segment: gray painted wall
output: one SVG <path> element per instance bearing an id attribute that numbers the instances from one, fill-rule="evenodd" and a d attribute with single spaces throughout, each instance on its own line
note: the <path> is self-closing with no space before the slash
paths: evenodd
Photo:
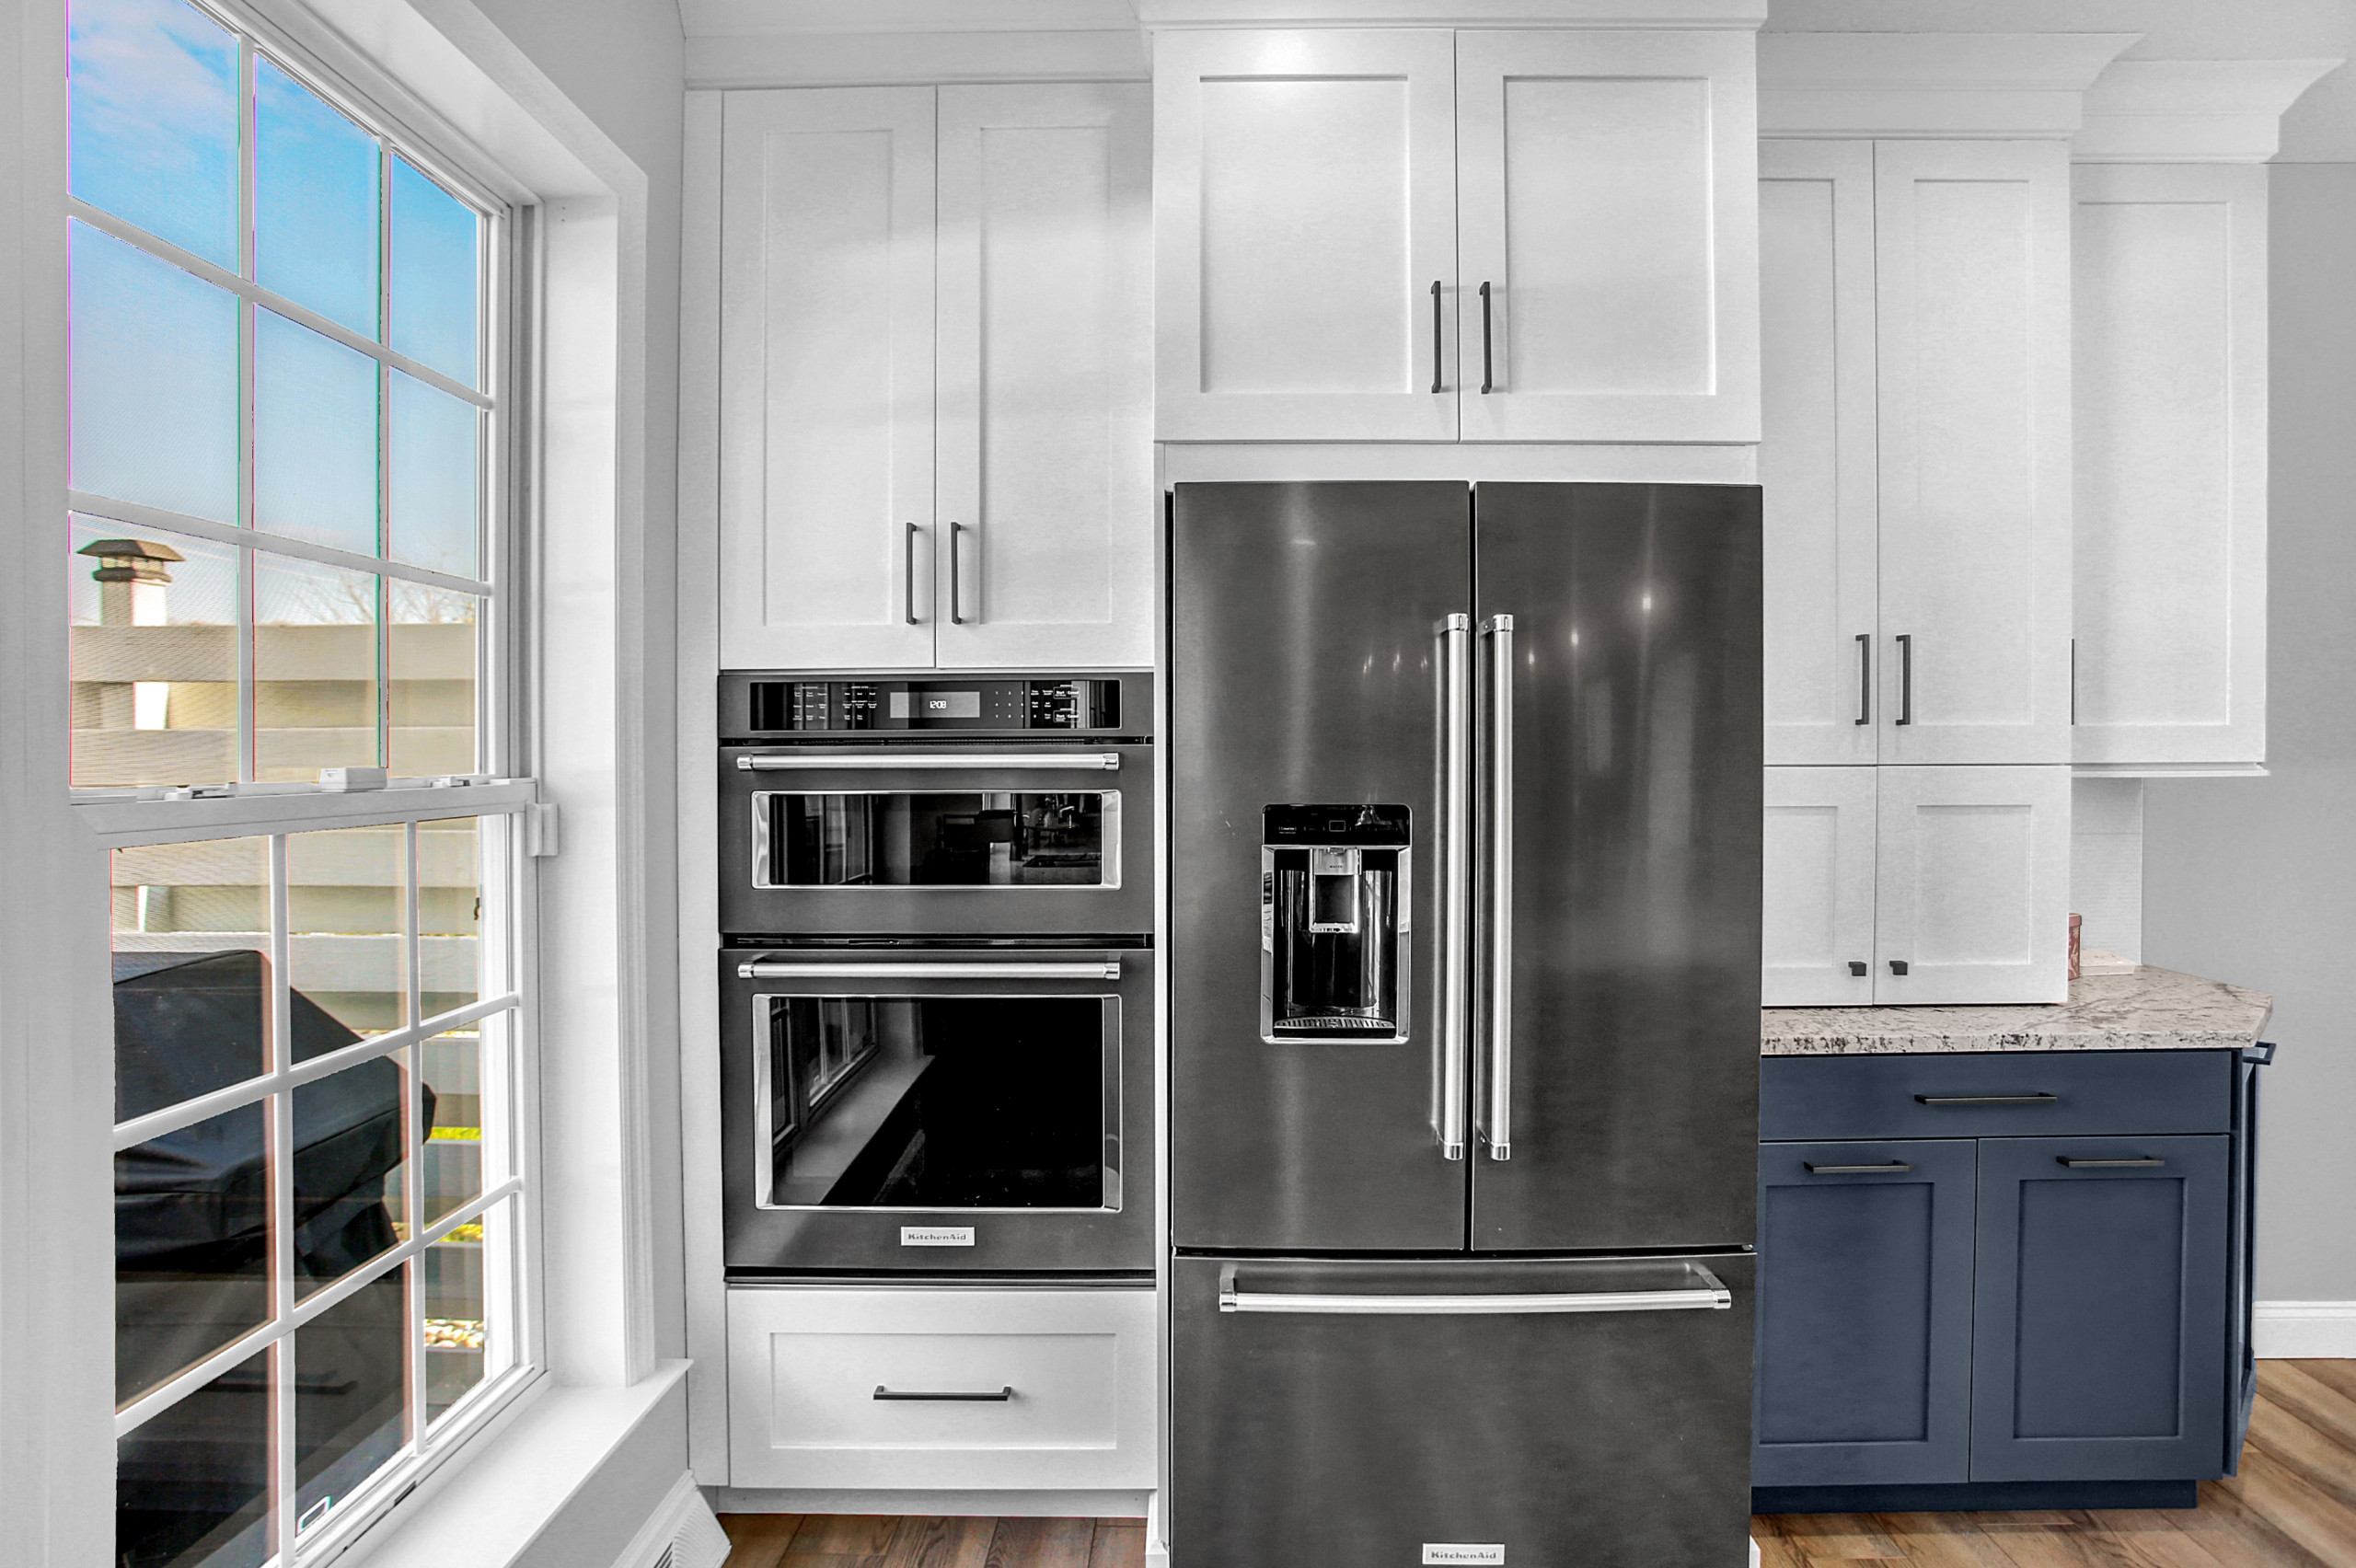
<path id="1" fill-rule="evenodd" d="M 2150 780 L 2145 793 L 2143 941 L 2146 962 L 2265 989 L 2277 998 L 2270 1035 L 2282 1048 L 2264 1084 L 2257 1294 L 2264 1299 L 2356 1301 L 2356 163 L 2276 165 L 2271 182 L 2269 634 L 2268 778 L 2231 780 Z"/>

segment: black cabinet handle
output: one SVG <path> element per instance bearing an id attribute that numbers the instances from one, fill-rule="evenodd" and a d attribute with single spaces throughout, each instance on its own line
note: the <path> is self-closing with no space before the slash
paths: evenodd
<path id="1" fill-rule="evenodd" d="M 1904 976 L 1910 973 L 1909 961 L 1893 960 L 1889 962 L 1889 970 L 1894 975 Z"/>
<path id="2" fill-rule="evenodd" d="M 906 622 L 909 627 L 918 624 L 915 600 L 915 554 L 917 539 L 920 530 L 919 525 L 912 522 L 906 525 L 904 571 L 904 612 Z"/>
<path id="3" fill-rule="evenodd" d="M 1870 634 L 1861 633 L 1855 636 L 1860 664 L 1859 709 L 1854 723 L 1860 727 L 1870 723 L 1871 705 Z"/>
<path id="4" fill-rule="evenodd" d="M 1909 1162 L 1897 1161 L 1877 1164 L 1820 1164 L 1804 1161 L 1804 1168 L 1809 1174 L 1871 1174 L 1911 1171 L 1912 1168 Z"/>
<path id="5" fill-rule="evenodd" d="M 2108 1168 L 2150 1168 L 2162 1167 L 2166 1163 L 2164 1159 L 2156 1157 L 2103 1158 L 2057 1157 L 2057 1163 L 2072 1169 Z"/>
<path id="6" fill-rule="evenodd" d="M 1436 279 L 1431 284 L 1429 292 L 1432 304 L 1432 343 L 1434 375 L 1430 390 L 1434 394 L 1440 394 L 1444 389 L 1442 359 L 1444 348 L 1442 308 L 1442 282 Z"/>
<path id="7" fill-rule="evenodd" d="M 2051 1093 L 2038 1092 L 2027 1094 L 2004 1095 L 1915 1095 L 1918 1103 L 1927 1106 L 2030 1105 L 2058 1104 L 2061 1097 Z"/>
<path id="8" fill-rule="evenodd" d="M 950 544 L 950 594 L 951 622 L 955 625 L 963 625 L 960 564 L 963 527 L 962 524 L 953 521 L 950 525 L 951 534 Z"/>
<path id="9" fill-rule="evenodd" d="M 1911 725 L 1911 634 L 1900 634 L 1895 639 L 1900 650 L 1901 684 L 1900 712 L 1894 723 L 1900 725 Z"/>
<path id="10" fill-rule="evenodd" d="M 1869 966 L 1865 961 L 1848 961 L 1848 968 L 1853 977 L 1864 977 L 1868 974 Z"/>
<path id="11" fill-rule="evenodd" d="M 1492 352 L 1492 294 L 1491 284 L 1484 281 L 1479 288 L 1482 309 L 1483 380 L 1480 390 L 1484 396 L 1493 391 Z"/>
<path id="12" fill-rule="evenodd" d="M 895 1390 L 879 1384 L 872 1394 L 874 1401 L 902 1401 L 1003 1402 L 1011 1401 L 1015 1392 L 1010 1385 L 994 1391 L 933 1391 Z"/>

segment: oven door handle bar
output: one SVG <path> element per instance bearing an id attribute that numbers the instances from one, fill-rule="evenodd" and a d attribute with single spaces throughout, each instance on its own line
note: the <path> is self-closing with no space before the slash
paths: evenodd
<path id="1" fill-rule="evenodd" d="M 1037 980 L 1062 979 L 1119 980 L 1123 966 L 1118 959 L 1077 962 L 954 962 L 763 961 L 740 963 L 738 977 L 750 980 L 781 980 L 809 978 Z"/>
<path id="2" fill-rule="evenodd" d="M 745 771 L 1090 771 L 1119 772 L 1123 762 L 1118 752 L 977 753 L 930 753 L 895 755 L 872 753 L 838 755 L 764 754 L 737 756 L 736 767 Z"/>

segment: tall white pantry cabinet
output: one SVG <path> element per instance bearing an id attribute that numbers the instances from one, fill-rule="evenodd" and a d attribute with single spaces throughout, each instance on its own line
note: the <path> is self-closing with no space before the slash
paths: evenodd
<path id="1" fill-rule="evenodd" d="M 722 110 L 720 571 L 722 663 L 726 668 L 964 668 L 1136 666 L 1153 663 L 1149 99 L 1144 84 L 803 88 L 727 93 Z"/>

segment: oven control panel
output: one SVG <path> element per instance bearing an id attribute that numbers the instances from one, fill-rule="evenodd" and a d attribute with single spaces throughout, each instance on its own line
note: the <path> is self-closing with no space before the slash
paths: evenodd
<path id="1" fill-rule="evenodd" d="M 818 679 L 723 675 L 722 723 L 740 717 L 746 735 L 791 735 L 808 738 L 939 732 L 1053 733 L 1089 734 L 1124 732 L 1123 677 L 950 677 L 923 680 Z M 1130 716 L 1131 726 L 1141 724 L 1143 713 Z"/>

